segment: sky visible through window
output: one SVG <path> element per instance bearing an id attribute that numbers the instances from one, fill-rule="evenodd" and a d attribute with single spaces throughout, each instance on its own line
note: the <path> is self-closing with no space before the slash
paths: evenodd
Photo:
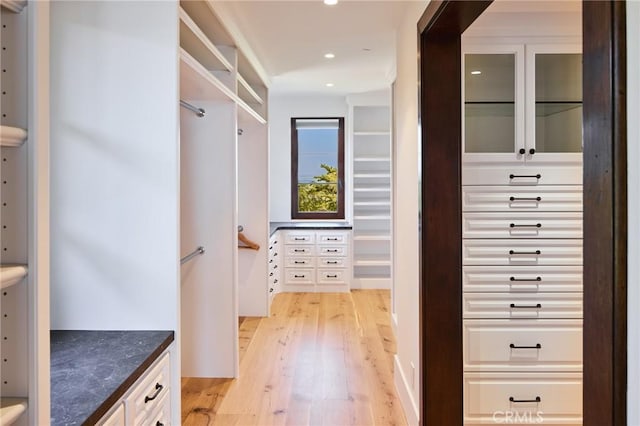
<path id="1" fill-rule="evenodd" d="M 298 165 L 298 183 L 312 183 L 314 176 L 324 175 L 326 171 L 319 166 L 323 163 L 337 169 L 338 133 L 338 128 L 298 128 L 298 150 L 299 154 Z"/>

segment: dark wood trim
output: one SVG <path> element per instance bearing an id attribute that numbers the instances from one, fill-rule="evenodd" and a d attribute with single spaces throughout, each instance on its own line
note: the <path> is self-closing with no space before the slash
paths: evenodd
<path id="1" fill-rule="evenodd" d="M 291 122 L 291 219 L 330 220 L 345 218 L 345 142 L 345 122 L 344 117 L 292 117 Z M 318 212 L 306 213 L 298 211 L 298 183 L 297 179 L 298 175 L 298 140 L 295 122 L 298 119 L 337 119 L 339 128 L 338 135 L 338 210 L 334 213 L 324 213 Z"/>
<path id="2" fill-rule="evenodd" d="M 626 135 L 626 38 L 624 1 L 584 1 L 583 5 L 584 83 L 584 376 L 583 402 L 585 426 L 626 425 L 626 303 L 627 260 Z M 460 33 L 491 3 L 468 1 L 432 1 L 418 24 L 419 33 L 420 117 L 422 132 L 421 162 L 422 182 L 420 269 L 421 425 L 462 425 L 461 270 L 460 139 Z M 458 55 L 458 67 L 452 62 Z"/>
<path id="3" fill-rule="evenodd" d="M 584 73 L 583 77 L 584 107 L 584 340 L 584 380 L 583 395 L 584 425 L 626 425 L 626 343 L 627 204 L 626 182 L 627 178 L 626 149 L 626 33 L 624 2 L 589 1 L 583 3 L 583 37 Z"/>

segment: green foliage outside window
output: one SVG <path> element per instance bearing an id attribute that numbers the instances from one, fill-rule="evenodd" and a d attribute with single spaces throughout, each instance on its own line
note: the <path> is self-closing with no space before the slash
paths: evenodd
<path id="1" fill-rule="evenodd" d="M 298 208 L 300 212 L 334 212 L 338 210 L 337 199 L 337 183 L 338 179 L 337 172 L 337 168 L 322 163 L 320 167 L 326 171 L 324 175 L 314 176 L 312 183 L 298 184 Z"/>

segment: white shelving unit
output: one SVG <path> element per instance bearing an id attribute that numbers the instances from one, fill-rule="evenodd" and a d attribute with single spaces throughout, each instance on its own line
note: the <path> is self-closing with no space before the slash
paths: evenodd
<path id="1" fill-rule="evenodd" d="M 353 288 L 390 288 L 391 265 L 391 136 L 390 119 L 391 115 L 389 105 L 373 104 L 355 104 L 351 107 L 353 178 Z"/>

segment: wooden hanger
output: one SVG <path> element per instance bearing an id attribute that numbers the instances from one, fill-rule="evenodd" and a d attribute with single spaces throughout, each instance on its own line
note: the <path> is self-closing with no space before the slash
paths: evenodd
<path id="1" fill-rule="evenodd" d="M 260 245 L 252 241 L 245 236 L 242 231 L 238 231 L 238 240 L 244 244 L 245 245 L 238 245 L 239 248 L 247 249 L 258 250 L 260 249 Z"/>

